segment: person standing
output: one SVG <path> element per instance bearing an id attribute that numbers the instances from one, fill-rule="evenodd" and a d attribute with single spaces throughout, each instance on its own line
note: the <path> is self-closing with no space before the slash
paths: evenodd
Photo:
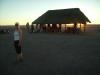
<path id="1" fill-rule="evenodd" d="M 19 23 L 15 23 L 14 38 L 14 45 L 16 52 L 16 58 L 17 62 L 24 60 L 23 59 L 22 52 L 21 48 L 22 50 L 22 30 L 20 28 Z"/>
<path id="2" fill-rule="evenodd" d="M 32 23 L 31 28 L 31 33 L 34 32 L 34 25 Z"/>
<path id="3" fill-rule="evenodd" d="M 26 28 L 29 33 L 30 29 L 29 22 L 27 22 L 26 27 Z"/>

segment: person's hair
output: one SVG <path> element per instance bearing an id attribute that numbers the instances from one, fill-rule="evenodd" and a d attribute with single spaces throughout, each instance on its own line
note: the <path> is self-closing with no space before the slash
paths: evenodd
<path id="1" fill-rule="evenodd" d="M 15 26 L 18 27 L 19 25 L 18 21 L 17 23 L 16 21 Z"/>

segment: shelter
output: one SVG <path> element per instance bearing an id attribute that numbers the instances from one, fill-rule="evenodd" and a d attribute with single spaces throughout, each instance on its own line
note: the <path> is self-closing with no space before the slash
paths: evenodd
<path id="1" fill-rule="evenodd" d="M 85 32 L 85 28 L 88 21 L 90 24 L 90 21 L 79 8 L 70 8 L 68 9 L 63 9 L 53 10 L 49 10 L 34 21 L 33 20 L 32 24 L 36 24 L 36 27 L 40 27 L 39 28 L 44 30 L 47 31 L 45 30 L 49 31 L 47 30 L 52 31 L 61 31 L 62 24 L 66 24 L 65 25 L 65 30 L 67 26 L 66 25 L 69 24 L 73 24 L 73 28 L 77 28 L 77 24 L 80 24 L 80 30 L 81 28 L 81 24 L 84 24 L 84 30 Z"/>

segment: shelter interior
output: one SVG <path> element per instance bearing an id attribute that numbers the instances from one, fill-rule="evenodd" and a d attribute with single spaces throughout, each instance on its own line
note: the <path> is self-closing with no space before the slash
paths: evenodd
<path id="1" fill-rule="evenodd" d="M 74 33 L 81 32 L 85 32 L 86 28 L 86 23 L 72 23 L 68 24 L 32 24 L 34 28 L 34 30 L 36 30 L 42 32 L 42 31 L 45 32 L 63 32 Z"/>

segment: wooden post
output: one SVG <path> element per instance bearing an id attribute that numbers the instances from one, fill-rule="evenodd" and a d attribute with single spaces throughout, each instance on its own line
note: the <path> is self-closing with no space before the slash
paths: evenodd
<path id="1" fill-rule="evenodd" d="M 74 23 L 74 28 L 77 28 L 77 23 Z"/>
<path id="2" fill-rule="evenodd" d="M 86 23 L 84 23 L 84 33 L 86 30 Z"/>
<path id="3" fill-rule="evenodd" d="M 50 32 L 50 25 L 49 23 L 47 28 L 49 29 L 46 31 Z"/>
<path id="4" fill-rule="evenodd" d="M 66 23 L 65 25 L 65 33 L 66 31 Z"/>
<path id="5" fill-rule="evenodd" d="M 74 24 L 74 28 L 72 30 L 73 34 L 77 33 L 76 28 L 77 30 L 77 23 L 75 22 Z"/>
<path id="6" fill-rule="evenodd" d="M 61 24 L 59 24 L 58 32 L 61 32 Z"/>
<path id="7" fill-rule="evenodd" d="M 59 30 L 61 33 L 61 24 L 59 24 Z"/>
<path id="8" fill-rule="evenodd" d="M 80 25 L 80 29 L 82 32 L 81 27 L 81 22 Z"/>

